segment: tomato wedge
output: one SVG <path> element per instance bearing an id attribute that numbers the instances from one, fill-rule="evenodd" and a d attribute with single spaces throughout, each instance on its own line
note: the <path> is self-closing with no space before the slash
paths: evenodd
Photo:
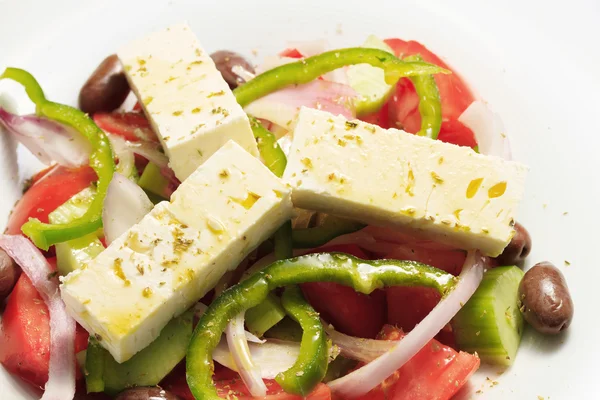
<path id="1" fill-rule="evenodd" d="M 442 107 L 442 118 L 443 122 L 438 139 L 447 142 L 459 145 L 474 147 L 476 143 L 473 132 L 456 120 L 475 99 L 471 91 L 458 74 L 453 71 L 450 75 L 437 74 L 434 77 L 439 90 Z M 418 109 L 419 99 L 415 91 L 414 86 L 410 80 L 405 78 L 398 82 L 395 93 L 391 97 L 389 103 L 389 112 L 390 126 L 402 129 L 408 132 L 415 133 L 420 129 L 421 117 Z M 424 61 L 435 64 L 447 69 L 452 70 L 446 63 L 420 43 L 415 41 L 404 41 L 400 39 L 388 39 L 384 41 L 394 50 L 397 56 L 403 58 L 410 55 L 420 54 Z"/>
<path id="2" fill-rule="evenodd" d="M 37 180 L 25 193 L 22 198 L 18 201 L 9 218 L 6 231 L 7 234 L 20 234 L 22 225 L 31 218 L 37 218 L 43 222 L 48 222 L 48 214 L 68 200 L 74 195 L 86 188 L 97 179 L 95 172 L 88 166 L 72 169 L 60 166 L 55 166 L 36 174 Z"/>
<path id="3" fill-rule="evenodd" d="M 152 129 L 149 122 L 143 113 L 136 112 L 126 112 L 122 113 L 98 113 L 94 114 L 93 118 L 98 127 L 111 134 L 117 135 L 129 141 L 138 141 L 143 140 L 158 143 L 159 139 Z"/>
<path id="4" fill-rule="evenodd" d="M 480 362 L 478 356 L 463 352 L 457 352 L 451 348 L 440 343 L 433 339 L 393 375 L 386 380 L 383 385 L 360 397 L 361 400 L 381 399 L 398 400 L 448 400 L 459 391 L 473 373 L 478 369 Z M 400 340 L 404 335 L 402 331 L 390 325 L 386 325 L 380 334 L 380 338 L 386 340 Z"/>
<path id="5" fill-rule="evenodd" d="M 322 316 L 328 322 L 341 332 L 354 336 L 368 338 L 375 337 L 385 322 L 386 310 L 386 301 L 384 292 L 379 290 L 367 295 L 356 292 L 352 288 L 335 283 L 327 282 L 314 282 L 301 285 L 302 291 L 309 302 Z M 360 258 L 367 259 L 367 254 L 356 245 L 346 245 L 330 246 L 316 250 L 326 252 L 341 252 L 353 255 Z"/>
<path id="6" fill-rule="evenodd" d="M 50 350 L 50 331 L 48 309 L 41 297 L 25 273 L 21 275 L 7 301 L 5 310 L 2 316 L 2 330 L 0 334 L 0 363 L 11 373 L 36 386 L 43 388 L 48 377 Z M 88 333 L 77 324 L 75 344 L 75 353 L 87 348 Z M 77 368 L 77 377 L 81 378 L 81 371 Z M 56 265 L 54 259 L 49 259 L 52 265 Z"/>

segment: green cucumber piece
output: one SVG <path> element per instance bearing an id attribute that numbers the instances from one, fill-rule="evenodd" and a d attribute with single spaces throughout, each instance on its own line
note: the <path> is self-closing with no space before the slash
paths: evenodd
<path id="1" fill-rule="evenodd" d="M 186 351 L 192 336 L 194 310 L 191 309 L 170 321 L 163 329 L 157 339 L 130 359 L 122 364 L 117 363 L 107 350 L 98 345 L 97 348 L 98 352 L 88 352 L 86 362 L 86 369 L 88 373 L 86 380 L 88 392 L 101 386 L 97 381 L 99 374 L 104 386 L 103 391 L 110 395 L 114 395 L 123 390 L 135 386 L 155 386 L 185 357 Z M 91 372 L 95 372 L 92 383 L 98 385 L 90 387 L 88 382 Z"/>
<path id="2" fill-rule="evenodd" d="M 265 300 L 258 305 L 247 310 L 245 314 L 245 323 L 248 331 L 259 337 L 261 337 L 270 329 L 286 317 L 286 313 L 282 306 L 279 298 L 271 293 Z"/>
<path id="3" fill-rule="evenodd" d="M 105 388 L 103 376 L 104 368 L 104 359 L 107 352 L 98 342 L 94 336 L 90 336 L 88 340 L 88 345 L 86 353 L 85 366 L 84 374 L 86 383 L 86 388 L 88 393 L 103 392 Z"/>
<path id="4" fill-rule="evenodd" d="M 338 355 L 333 361 L 329 363 L 327 371 L 323 381 L 325 384 L 333 380 L 337 379 L 346 374 L 357 366 L 358 362 Z"/>
<path id="5" fill-rule="evenodd" d="M 515 266 L 507 266 L 494 268 L 486 272 L 479 287 L 471 298 L 453 319 L 453 327 L 457 344 L 460 349 L 469 352 L 477 352 L 482 361 L 493 365 L 509 366 L 513 363 L 519 346 L 523 329 L 523 318 L 518 307 L 518 288 L 524 274 L 522 270 Z"/>
<path id="6" fill-rule="evenodd" d="M 92 233 L 82 237 L 69 241 L 56 244 L 57 269 L 60 275 L 64 276 L 73 271 L 81 268 L 103 251 L 104 247 L 98 238 L 98 233 Z M 87 210 L 94 196 L 95 190 L 90 187 L 85 189 L 74 196 L 48 215 L 49 223 L 60 224 L 68 223 L 82 216 Z"/>
<path id="7" fill-rule="evenodd" d="M 355 102 L 357 117 L 378 111 L 388 98 L 393 89 L 393 85 L 388 85 L 385 81 L 383 70 L 367 64 L 350 65 L 347 70 L 347 75 L 350 86 L 359 94 L 359 98 Z M 393 54 L 393 50 L 385 42 L 371 34 L 366 40 L 361 47 L 378 49 L 389 52 Z"/>
<path id="8" fill-rule="evenodd" d="M 160 167 L 150 161 L 145 168 L 138 182 L 139 186 L 146 191 L 165 199 L 169 199 L 168 191 L 169 183 L 168 179 L 163 176 L 160 172 Z"/>
<path id="9" fill-rule="evenodd" d="M 294 248 L 313 248 L 321 246 L 339 236 L 357 231 L 365 227 L 364 223 L 327 214 L 323 219 L 320 225 L 312 228 L 297 229 L 292 231 L 292 243 Z"/>

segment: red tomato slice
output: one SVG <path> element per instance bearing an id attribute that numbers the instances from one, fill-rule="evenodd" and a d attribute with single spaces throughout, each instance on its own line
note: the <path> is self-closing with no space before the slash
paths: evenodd
<path id="1" fill-rule="evenodd" d="M 389 115 L 389 106 L 390 102 L 386 102 L 381 108 L 380 110 L 374 113 L 359 118 L 363 121 L 373 124 L 377 125 L 385 129 L 391 128 L 389 121 L 390 120 Z"/>
<path id="2" fill-rule="evenodd" d="M 447 120 L 442 122 L 439 134 L 438 139 L 444 142 L 455 144 L 461 146 L 476 147 L 477 143 L 475 136 L 472 130 L 457 120 Z"/>
<path id="3" fill-rule="evenodd" d="M 129 141 L 138 141 L 143 140 L 153 142 L 159 142 L 158 138 L 152 129 L 147 119 L 144 114 L 137 112 L 126 112 L 124 113 L 96 113 L 93 117 L 95 123 L 103 130 L 109 133 L 120 136 Z"/>
<path id="4" fill-rule="evenodd" d="M 369 338 L 375 337 L 385 322 L 386 309 L 385 305 L 386 301 L 384 291 L 377 291 L 367 295 L 356 292 L 352 288 L 335 283 L 327 282 L 314 282 L 301 285 L 303 293 L 312 306 L 330 323 L 339 331 L 353 336 Z M 367 254 L 356 245 L 342 245 L 330 246 L 316 250 L 315 252 L 343 252 L 360 258 L 367 259 Z"/>
<path id="5" fill-rule="evenodd" d="M 29 188 L 18 202 L 9 218 L 6 231 L 7 234 L 20 234 L 22 225 L 30 218 L 37 218 L 43 222 L 48 222 L 48 214 L 68 200 L 74 195 L 86 188 L 97 179 L 95 172 L 88 166 L 75 169 L 70 169 L 60 166 L 54 166 L 41 177 Z"/>
<path id="6" fill-rule="evenodd" d="M 50 333 L 48 309 L 41 297 L 25 273 L 21 275 L 7 301 L 5 310 L 2 316 L 2 330 L 0 334 L 0 363 L 10 372 L 38 387 L 43 388 L 48 378 L 48 374 L 50 351 Z M 88 333 L 77 324 L 75 347 L 76 353 L 87 348 Z M 81 371 L 77 368 L 77 379 L 81 378 Z"/>
<path id="7" fill-rule="evenodd" d="M 459 391 L 473 373 L 478 369 L 480 361 L 477 356 L 462 352 L 457 352 L 433 339 L 409 361 L 379 387 L 361 397 L 362 400 L 373 399 L 408 400 L 448 400 Z M 383 328 L 380 338 L 388 340 L 398 340 L 404 336 L 401 330 L 388 325 Z"/>
<path id="8" fill-rule="evenodd" d="M 215 364 L 215 373 L 213 377 L 217 391 L 220 397 L 225 399 L 248 400 L 258 399 L 265 400 L 301 400 L 303 397 L 291 394 L 285 393 L 275 380 L 264 380 L 268 390 L 266 397 L 252 397 L 237 373 Z M 183 400 L 195 400 L 187 384 L 185 376 L 185 366 L 181 364 L 166 378 L 161 382 L 160 386 L 178 396 Z M 329 388 L 323 384 L 319 384 L 309 395 L 303 398 L 310 400 L 331 400 L 331 393 Z"/>
<path id="9" fill-rule="evenodd" d="M 295 48 L 288 48 L 279 53 L 279 56 L 283 57 L 296 58 L 303 58 L 304 56 Z"/>
<path id="10" fill-rule="evenodd" d="M 397 286 L 386 288 L 387 308 L 387 322 L 401 328 L 405 331 L 410 331 L 430 313 L 440 300 L 440 295 L 435 289 L 423 287 L 408 287 Z M 384 258 L 418 261 L 441 269 L 456 275 L 460 273 L 466 257 L 465 251 L 456 250 L 433 250 L 412 246 L 399 246 Z M 437 338 L 449 345 L 454 345 L 453 335 L 450 330 Z"/>

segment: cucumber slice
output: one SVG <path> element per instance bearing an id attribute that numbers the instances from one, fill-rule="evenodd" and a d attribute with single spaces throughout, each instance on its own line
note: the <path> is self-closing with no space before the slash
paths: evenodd
<path id="1" fill-rule="evenodd" d="M 385 82 L 383 70 L 367 64 L 357 64 L 359 65 L 348 66 L 347 73 L 349 84 L 359 95 L 359 99 L 355 101 L 356 112 L 358 116 L 368 114 L 379 110 L 392 92 L 393 86 L 389 85 Z M 393 50 L 385 42 L 373 35 L 370 35 L 361 47 L 378 49 L 393 53 Z"/>
<path id="2" fill-rule="evenodd" d="M 98 238 L 98 233 L 93 233 L 70 241 L 56 244 L 57 267 L 60 275 L 64 276 L 73 271 L 81 268 L 103 251 L 104 247 Z M 91 188 L 87 188 L 74 196 L 51 213 L 49 215 L 49 222 L 55 224 L 61 224 L 68 223 L 82 216 L 88 209 L 94 195 L 95 190 Z"/>
<path id="3" fill-rule="evenodd" d="M 147 347 L 122 364 L 117 363 L 107 350 L 103 349 L 97 342 L 93 352 L 88 350 L 86 361 L 86 383 L 88 392 L 97 391 L 103 391 L 112 396 L 127 388 L 135 386 L 155 386 L 183 359 L 192 336 L 194 310 L 192 309 L 169 322 L 161 332 L 158 338 Z M 90 339 L 90 345 L 94 342 Z"/>
<path id="4" fill-rule="evenodd" d="M 276 325 L 270 329 L 265 333 L 265 337 L 270 338 L 288 341 L 299 342 L 301 341 L 303 332 L 301 326 L 297 322 L 290 318 L 286 317 Z"/>
<path id="5" fill-rule="evenodd" d="M 453 327 L 457 344 L 460 349 L 469 352 L 477 352 L 482 361 L 492 364 L 504 366 L 510 366 L 514 361 L 523 330 L 523 318 L 518 307 L 518 290 L 519 284 L 524 274 L 522 270 L 515 266 L 507 266 L 492 269 L 486 272 L 479 287 L 471 298 L 453 319 Z"/>
<path id="6" fill-rule="evenodd" d="M 247 329 L 252 333 L 259 337 L 261 337 L 270 329 L 281 321 L 286 315 L 286 313 L 282 306 L 278 297 L 271 293 L 263 302 L 256 306 L 247 310 L 245 314 L 245 321 Z"/>
<path id="7" fill-rule="evenodd" d="M 138 184 L 144 190 L 160 197 L 164 199 L 168 199 L 169 197 L 167 189 L 169 185 L 169 181 L 160 173 L 160 169 L 155 163 L 148 163 L 139 179 Z"/>

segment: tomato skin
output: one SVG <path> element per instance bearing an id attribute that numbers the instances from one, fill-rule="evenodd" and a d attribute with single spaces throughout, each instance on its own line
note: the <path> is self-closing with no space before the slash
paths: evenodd
<path id="1" fill-rule="evenodd" d="M 138 141 L 143 140 L 158 143 L 159 139 L 153 131 L 148 120 L 143 113 L 136 112 L 126 112 L 122 113 L 96 113 L 93 117 L 94 121 L 98 127 L 107 132 L 121 137 L 130 141 Z"/>
<path id="2" fill-rule="evenodd" d="M 279 53 L 279 56 L 283 57 L 296 58 L 303 58 L 304 56 L 295 48 L 288 48 Z"/>
<path id="3" fill-rule="evenodd" d="M 472 130 L 457 120 L 447 120 L 443 121 L 437 139 L 447 143 L 455 144 L 461 146 L 467 146 L 473 148 L 478 145 Z"/>
<path id="4" fill-rule="evenodd" d="M 11 373 L 36 386 L 43 388 L 48 378 L 48 374 L 50 351 L 50 332 L 48 308 L 26 274 L 21 275 L 7 301 L 5 310 L 2 316 L 2 329 L 0 333 L 0 363 Z M 87 348 L 88 333 L 77 324 L 75 344 L 75 353 Z M 77 367 L 77 378 L 82 378 L 81 371 Z M 56 261 L 48 260 L 52 263 Z"/>
<path id="5" fill-rule="evenodd" d="M 306 298 L 316 311 L 320 313 L 326 321 L 332 324 L 339 331 L 353 336 L 369 338 L 375 337 L 385 322 L 386 308 L 385 292 L 379 290 L 367 295 L 355 291 L 350 287 L 330 282 L 312 282 L 302 284 L 301 288 Z M 316 252 L 344 252 L 366 260 L 368 255 L 356 245 L 338 245 L 330 246 L 316 250 Z"/>
<path id="6" fill-rule="evenodd" d="M 433 338 L 429 343 L 422 348 L 414 357 L 387 379 L 384 383 L 363 396 L 359 397 L 360 400 L 382 399 L 395 400 L 449 400 L 456 394 L 478 368 L 480 364 L 479 357 L 463 352 L 457 352 L 451 348 L 443 345 Z M 390 325 L 386 325 L 378 338 L 385 340 L 400 340 L 404 335 L 402 331 Z"/>
<path id="7" fill-rule="evenodd" d="M 380 110 L 374 113 L 363 116 L 359 118 L 363 121 L 368 123 L 377 125 L 382 128 L 387 129 L 391 127 L 390 124 L 389 111 L 390 103 L 388 100 L 381 108 Z"/>
<path id="8" fill-rule="evenodd" d="M 72 169 L 60 166 L 54 166 L 39 178 L 36 174 L 38 180 L 26 191 L 22 198 L 18 201 L 9 218 L 6 230 L 6 234 L 21 234 L 21 226 L 31 218 L 37 218 L 41 221 L 47 223 L 48 221 L 48 214 L 68 200 L 74 195 L 86 188 L 97 179 L 95 172 L 88 166 Z"/>

